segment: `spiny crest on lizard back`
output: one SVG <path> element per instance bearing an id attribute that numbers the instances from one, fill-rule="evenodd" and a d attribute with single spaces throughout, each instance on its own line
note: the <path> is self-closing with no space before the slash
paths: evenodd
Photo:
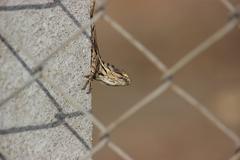
<path id="1" fill-rule="evenodd" d="M 125 86 L 129 85 L 131 81 L 129 77 L 125 72 L 120 70 L 113 65 L 112 65 L 108 63 L 103 62 L 100 68 L 100 72 L 96 75 L 96 80 L 98 80 L 102 82 L 107 85 L 114 86 Z"/>

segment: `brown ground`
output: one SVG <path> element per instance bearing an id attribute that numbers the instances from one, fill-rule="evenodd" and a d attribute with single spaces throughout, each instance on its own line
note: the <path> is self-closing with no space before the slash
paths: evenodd
<path id="1" fill-rule="evenodd" d="M 228 138 L 204 117 L 181 98 L 170 90 L 155 100 L 128 121 L 119 127 L 112 135 L 112 139 L 129 153 L 133 157 L 139 160 L 154 159 L 177 160 L 225 160 L 229 158 L 234 150 L 234 145 Z M 110 1 L 107 9 L 109 14 L 152 51 L 156 54 L 158 58 L 168 66 L 174 65 L 178 60 L 226 23 L 229 13 L 221 3 L 217 0 L 203 0 L 199 1 L 187 0 L 120 0 Z M 185 89 L 205 105 L 220 119 L 228 126 L 240 135 L 240 76 L 239 72 L 240 30 L 236 29 L 223 39 L 205 52 L 175 75 L 174 81 Z M 120 88 L 113 88 L 104 86 L 100 84 L 94 84 L 93 104 L 94 112 L 106 125 L 118 117 L 138 101 L 153 90 L 160 82 L 162 73 L 155 68 L 145 57 L 116 32 L 104 21 L 97 22 L 98 32 L 98 38 L 102 55 L 104 59 L 125 69 L 130 75 L 133 82 L 131 86 Z M 107 148 L 97 154 L 95 157 L 100 160 L 121 160 Z M 240 4 L 240 0 L 234 0 L 233 4 Z"/>

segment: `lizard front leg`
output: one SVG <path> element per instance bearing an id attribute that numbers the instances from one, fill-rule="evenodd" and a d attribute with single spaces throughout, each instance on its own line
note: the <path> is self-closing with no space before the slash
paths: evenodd
<path id="1" fill-rule="evenodd" d="M 92 87 L 92 82 L 94 78 L 94 74 L 91 73 L 91 74 L 85 76 L 86 79 L 87 77 L 87 80 L 82 89 L 82 90 L 86 90 L 87 86 L 89 86 L 88 89 L 87 94 L 91 93 Z"/>
<path id="2" fill-rule="evenodd" d="M 92 49 L 91 60 L 91 71 L 89 75 L 86 75 L 84 76 L 87 80 L 82 89 L 82 90 L 86 90 L 87 86 L 89 86 L 88 89 L 87 94 L 89 94 L 91 92 L 92 88 L 92 84 L 91 84 L 92 82 L 95 78 L 97 71 L 99 67 L 99 61 L 97 55 L 96 57 L 96 53 L 95 55 Z"/>

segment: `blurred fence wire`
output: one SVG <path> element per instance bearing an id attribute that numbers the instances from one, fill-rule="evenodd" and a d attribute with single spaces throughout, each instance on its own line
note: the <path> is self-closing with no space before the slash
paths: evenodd
<path id="1" fill-rule="evenodd" d="M 89 149 L 89 153 L 79 159 L 86 160 L 91 158 L 95 154 L 105 147 L 110 148 L 115 153 L 125 160 L 134 160 L 131 156 L 119 146 L 110 139 L 111 132 L 132 118 L 141 109 L 145 107 L 156 98 L 169 89 L 170 89 L 175 93 L 182 98 L 209 120 L 209 121 L 228 137 L 236 145 L 236 150 L 229 160 L 236 160 L 240 158 L 240 137 L 232 130 L 224 124 L 200 102 L 192 95 L 172 81 L 172 77 L 180 70 L 198 56 L 203 53 L 209 48 L 223 38 L 230 32 L 239 26 L 240 11 L 236 7 L 227 0 L 219 0 L 231 14 L 229 19 L 224 26 L 223 26 L 195 48 L 178 61 L 176 64 L 169 68 L 155 56 L 155 54 L 151 51 L 112 18 L 104 12 L 106 3 L 104 0 L 99 1 L 97 8 L 96 13 L 89 23 L 83 26 L 82 27 L 76 19 L 76 23 L 79 28 L 78 32 L 74 34 L 52 52 L 48 57 L 38 64 L 35 68 L 31 68 L 19 57 L 17 53 L 1 35 L 0 38 L 1 42 L 14 54 L 16 58 L 24 67 L 28 71 L 32 77 L 22 86 L 0 102 L 0 107 L 16 96 L 22 91 L 28 87 L 34 82 L 36 82 L 57 108 L 59 112 L 55 115 L 56 121 L 49 124 L 38 126 L 31 126 L 27 128 L 22 127 L 18 128 L 11 128 L 3 130 L 0 129 L 0 135 L 43 129 L 57 127 L 64 124 L 71 132 L 78 134 L 65 120 L 66 119 L 73 118 L 82 115 L 87 116 L 100 131 L 100 138 L 96 145 Z M 65 101 L 69 104 L 79 109 L 80 108 L 77 102 L 68 95 L 64 94 L 62 86 L 57 86 L 52 82 L 43 73 L 48 61 L 53 58 L 61 51 L 65 49 L 68 44 L 83 35 L 90 37 L 86 31 L 88 28 L 100 18 L 102 18 L 114 29 L 130 43 L 154 65 L 162 72 L 164 73 L 162 77 L 162 83 L 154 90 L 134 105 L 130 107 L 127 111 L 118 118 L 111 122 L 109 126 L 104 126 L 100 120 L 90 112 L 81 111 L 72 113 L 63 113 L 61 108 L 52 95 L 48 92 L 47 88 L 43 85 L 42 81 L 48 84 L 56 91 L 61 94 Z M 60 0 L 55 0 L 51 3 L 36 5 L 10 6 L 0 6 L 0 11 L 4 11 L 16 9 L 22 10 L 25 9 L 35 9 L 52 8 L 57 6 L 64 7 Z"/>

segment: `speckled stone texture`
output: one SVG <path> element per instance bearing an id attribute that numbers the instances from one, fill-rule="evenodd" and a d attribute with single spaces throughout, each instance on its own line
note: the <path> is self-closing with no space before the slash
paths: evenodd
<path id="1" fill-rule="evenodd" d="M 91 147 L 92 135 L 92 125 L 91 120 L 79 113 L 82 111 L 89 111 L 91 108 L 91 95 L 81 90 L 85 82 L 84 75 L 89 72 L 90 60 L 90 42 L 87 36 L 82 35 L 76 40 L 69 44 L 65 49 L 61 51 L 45 65 L 43 75 L 48 80 L 42 79 L 35 82 L 1 107 L 0 108 L 0 159 L 13 160 L 74 160 L 79 159 L 88 152 Z M 0 101 L 7 97 L 31 78 L 31 75 L 19 60 L 22 59 L 30 69 L 40 62 L 55 50 L 60 45 L 79 29 L 79 26 L 89 22 L 89 18 L 90 0 L 5 0 L 0 0 L 0 34 L 1 38 L 0 43 Z M 73 107 L 62 95 L 67 95 L 79 105 Z M 64 119 L 64 115 L 69 113 L 72 114 Z"/>

